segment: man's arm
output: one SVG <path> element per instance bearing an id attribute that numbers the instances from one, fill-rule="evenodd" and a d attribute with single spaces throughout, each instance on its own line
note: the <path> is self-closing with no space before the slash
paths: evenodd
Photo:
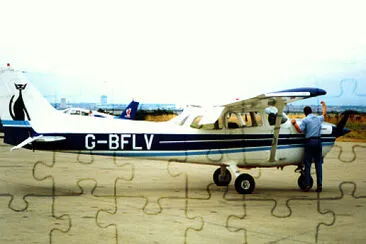
<path id="1" fill-rule="evenodd" d="M 299 125 L 297 124 L 295 119 L 292 119 L 292 124 L 295 128 L 298 133 L 302 133 L 302 130 L 301 130 Z"/>
<path id="2" fill-rule="evenodd" d="M 327 109 L 326 105 L 324 101 L 321 101 L 321 104 L 323 108 L 322 114 L 324 118 L 326 115 Z"/>

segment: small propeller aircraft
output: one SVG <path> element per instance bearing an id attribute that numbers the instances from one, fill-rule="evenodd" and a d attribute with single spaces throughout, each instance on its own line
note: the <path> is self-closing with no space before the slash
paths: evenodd
<path id="1" fill-rule="evenodd" d="M 77 108 L 71 107 L 60 111 L 66 114 L 74 115 L 79 116 L 88 116 L 104 118 L 111 119 L 131 119 L 131 120 L 135 119 L 137 110 L 138 108 L 139 102 L 132 100 L 122 112 L 119 116 L 115 116 L 105 113 L 92 110 L 89 110 L 81 108 Z"/>
<path id="2" fill-rule="evenodd" d="M 11 150 L 22 148 L 37 150 L 46 150 L 76 153 L 130 157 L 134 157 L 191 163 L 213 165 L 218 167 L 213 176 L 214 182 L 221 187 L 229 185 L 233 173 L 236 178 L 234 185 L 237 192 L 241 194 L 251 194 L 255 187 L 255 182 L 252 176 L 246 173 L 241 173 L 241 170 L 257 167 L 275 167 L 280 168 L 290 165 L 298 166 L 299 175 L 298 186 L 303 187 L 304 178 L 303 173 L 304 135 L 297 132 L 283 111 L 286 104 L 303 99 L 324 95 L 327 91 L 317 88 L 298 88 L 270 93 L 220 106 L 207 107 L 189 106 L 178 116 L 167 122 L 155 122 L 96 118 L 87 116 L 73 116 L 61 113 L 53 108 L 32 84 L 24 76 L 22 72 L 16 71 L 8 66 L 0 71 L 0 114 L 4 130 L 4 142 L 15 146 Z M 321 138 L 324 157 L 334 145 L 336 138 L 350 132 L 344 126 L 348 118 L 343 118 L 338 125 L 323 123 Z"/>

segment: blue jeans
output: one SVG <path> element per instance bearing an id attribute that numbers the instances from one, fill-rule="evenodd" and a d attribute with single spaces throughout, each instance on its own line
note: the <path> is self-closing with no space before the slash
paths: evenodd
<path id="1" fill-rule="evenodd" d="M 311 165 L 314 159 L 315 164 L 317 179 L 317 186 L 322 185 L 322 162 L 323 164 L 322 149 L 321 140 L 317 138 L 312 138 L 310 139 L 306 139 L 304 155 L 305 175 L 305 183 L 308 187 L 310 184 L 310 179 L 311 175 L 310 171 L 311 169 Z"/>

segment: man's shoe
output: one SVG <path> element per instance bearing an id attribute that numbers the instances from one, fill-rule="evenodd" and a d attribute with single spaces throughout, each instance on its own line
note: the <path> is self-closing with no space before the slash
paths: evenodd
<path id="1" fill-rule="evenodd" d="M 322 185 L 318 185 L 318 188 L 317 186 L 316 192 L 322 192 Z"/>
<path id="2" fill-rule="evenodd" d="M 310 186 L 306 186 L 303 190 L 305 192 L 309 192 L 310 188 Z"/>

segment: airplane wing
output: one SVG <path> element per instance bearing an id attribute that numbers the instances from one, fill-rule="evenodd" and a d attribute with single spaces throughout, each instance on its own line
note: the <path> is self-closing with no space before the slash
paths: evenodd
<path id="1" fill-rule="evenodd" d="M 271 106 L 277 107 L 278 111 L 274 128 L 273 137 L 269 161 L 274 162 L 275 161 L 281 122 L 283 111 L 286 104 L 293 102 L 326 94 L 325 90 L 317 88 L 297 88 L 295 89 L 291 89 L 275 92 L 260 95 L 249 99 L 243 100 L 229 104 L 225 105 L 227 109 L 233 112 L 240 112 L 253 109 L 262 109 Z"/>
<path id="2" fill-rule="evenodd" d="M 317 88 L 294 88 L 296 89 L 291 89 L 280 91 L 264 94 L 251 98 L 224 105 L 225 107 L 233 111 L 240 111 L 248 109 L 265 108 L 269 106 L 273 106 L 277 107 L 282 105 L 284 106 L 289 103 L 326 94 L 325 90 Z"/>

